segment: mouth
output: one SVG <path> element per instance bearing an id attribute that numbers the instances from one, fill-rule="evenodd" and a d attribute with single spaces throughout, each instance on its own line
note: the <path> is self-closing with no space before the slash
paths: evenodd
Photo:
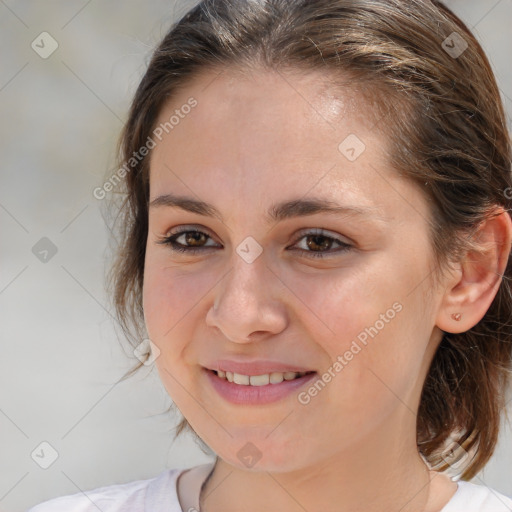
<path id="1" fill-rule="evenodd" d="M 294 363 L 276 359 L 243 360 L 239 359 L 219 359 L 213 360 L 202 367 L 202 371 L 209 385 L 208 387 L 224 400 L 233 404 L 242 405 L 264 405 L 290 398 L 308 385 L 318 377 L 318 372 L 309 368 L 302 363 Z"/>
<path id="2" fill-rule="evenodd" d="M 292 396 L 308 385 L 318 375 L 316 371 L 294 372 L 289 371 L 283 372 L 272 372 L 264 374 L 253 375 L 241 374 L 233 372 L 203 368 L 204 372 L 211 387 L 218 395 L 228 402 L 238 405 L 253 406 L 271 404 Z"/>
<path id="3" fill-rule="evenodd" d="M 295 372 L 274 372 L 257 375 L 247 375 L 228 371 L 216 370 L 207 370 L 212 374 L 225 381 L 243 386 L 253 386 L 255 387 L 280 384 L 284 381 L 289 381 L 298 380 L 315 373 L 317 371 Z"/>

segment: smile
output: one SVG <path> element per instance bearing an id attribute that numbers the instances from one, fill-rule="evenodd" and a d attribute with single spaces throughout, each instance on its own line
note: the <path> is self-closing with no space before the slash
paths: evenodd
<path id="1" fill-rule="evenodd" d="M 307 385 L 317 375 L 317 371 L 301 372 L 274 372 L 258 375 L 247 375 L 219 370 L 202 369 L 215 393 L 229 403 L 240 405 L 261 405 L 279 401 L 300 391 L 302 387 Z"/>
<path id="2" fill-rule="evenodd" d="M 274 372 L 258 375 L 246 375 L 232 372 L 219 370 L 214 372 L 218 377 L 239 385 L 252 386 L 264 386 L 270 384 L 279 384 L 285 380 L 287 381 L 294 380 L 310 373 L 316 373 L 314 372 Z"/>

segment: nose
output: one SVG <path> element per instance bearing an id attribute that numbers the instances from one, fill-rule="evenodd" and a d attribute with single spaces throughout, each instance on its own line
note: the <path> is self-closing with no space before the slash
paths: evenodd
<path id="1" fill-rule="evenodd" d="M 215 288 L 214 303 L 207 313 L 206 324 L 210 327 L 219 329 L 225 338 L 237 343 L 247 343 L 275 335 L 283 331 L 287 324 L 287 317 L 284 303 L 279 296 L 284 287 L 274 273 L 266 265 L 265 259 L 261 255 L 254 262 L 248 263 L 239 257 L 235 255 L 233 267 Z"/>

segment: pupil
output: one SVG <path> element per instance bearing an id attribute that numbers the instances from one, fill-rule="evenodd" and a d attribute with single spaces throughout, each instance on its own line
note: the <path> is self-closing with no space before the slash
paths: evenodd
<path id="1" fill-rule="evenodd" d="M 320 246 L 320 248 L 329 248 L 331 242 L 327 237 L 320 235 L 312 235 L 308 237 L 309 240 L 313 240 L 314 245 Z M 308 247 L 311 249 L 315 249 L 312 245 L 312 244 L 308 242 Z M 318 241 L 323 239 L 324 240 L 324 244 L 319 244 Z"/>
<path id="2" fill-rule="evenodd" d="M 191 245 L 196 245 L 195 242 L 198 242 L 201 237 L 205 237 L 204 236 L 202 233 L 196 232 L 189 232 L 187 236 L 187 244 L 189 244 L 192 240 L 194 243 Z"/>

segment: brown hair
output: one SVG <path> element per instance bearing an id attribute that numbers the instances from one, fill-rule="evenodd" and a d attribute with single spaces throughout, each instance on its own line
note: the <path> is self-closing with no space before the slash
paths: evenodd
<path id="1" fill-rule="evenodd" d="M 393 148 L 389 158 L 397 171 L 422 187 L 431 205 L 431 239 L 438 270 L 467 247 L 468 238 L 497 205 L 510 210 L 511 148 L 498 86 L 483 50 L 468 28 L 438 0 L 203 0 L 172 27 L 155 51 L 136 93 L 119 144 L 121 167 L 148 141 L 162 107 L 199 72 L 230 67 L 253 69 L 258 65 L 270 70 L 293 69 L 354 76 L 357 82 L 374 92 L 388 126 Z M 417 419 L 417 449 L 432 467 L 445 471 L 444 452 L 451 438 L 473 456 L 461 477 L 470 480 L 487 462 L 495 450 L 511 363 L 511 268 L 509 260 L 499 291 L 483 319 L 469 331 L 459 334 L 444 333 L 424 384 Z M 123 204 L 119 205 L 121 245 L 107 279 L 120 326 L 134 347 L 145 337 L 142 297 L 149 193 L 149 156 L 132 165 L 123 182 Z M 175 436 L 191 425 L 183 418 Z M 124 376 L 133 375 L 142 362 Z"/>

